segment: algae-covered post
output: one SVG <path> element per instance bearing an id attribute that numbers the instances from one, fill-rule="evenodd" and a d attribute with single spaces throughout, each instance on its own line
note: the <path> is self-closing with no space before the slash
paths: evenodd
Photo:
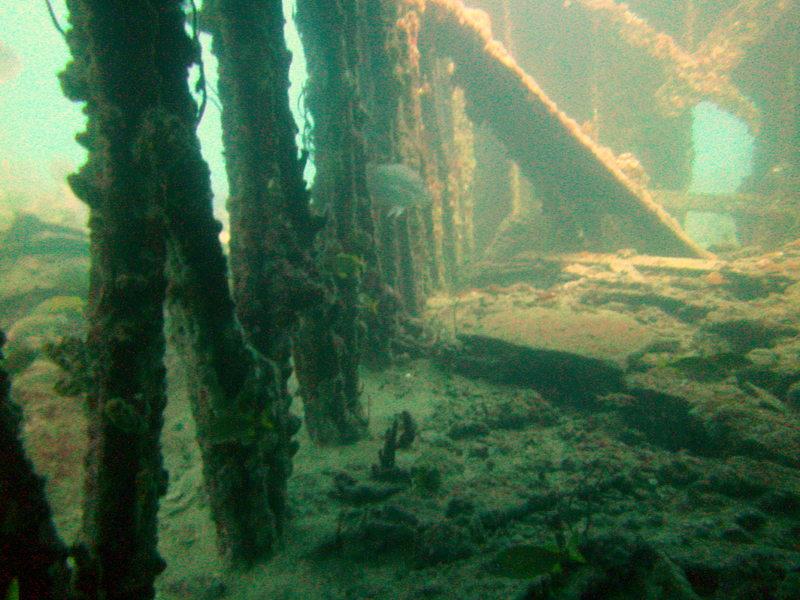
<path id="1" fill-rule="evenodd" d="M 222 108 L 223 139 L 230 195 L 227 204 L 231 227 L 230 249 L 234 296 L 238 315 L 249 341 L 263 354 L 288 369 L 290 338 L 299 310 L 318 303 L 322 289 L 315 285 L 310 249 L 319 226 L 310 213 L 309 196 L 303 177 L 304 160 L 299 157 L 295 137 L 297 129 L 290 110 L 288 93 L 290 55 L 283 36 L 283 8 L 281 0 L 249 0 L 242 2 L 216 0 L 204 4 L 204 21 L 213 36 L 213 51 L 219 62 L 218 90 Z"/>
<path id="2" fill-rule="evenodd" d="M 452 84 L 452 62 L 437 56 L 435 39 L 430 35 L 419 35 L 420 66 L 419 81 L 412 90 L 419 107 L 418 145 L 420 156 L 428 167 L 430 188 L 436 193 L 438 200 L 431 215 L 433 252 L 431 258 L 434 281 L 438 289 L 452 289 L 458 284 L 468 251 L 471 209 L 470 185 L 474 168 L 471 124 L 464 114 L 463 91 Z"/>
<path id="3" fill-rule="evenodd" d="M 472 169 L 470 128 L 447 75 L 433 69 L 434 59 L 422 61 L 419 33 L 420 15 L 417 7 L 388 0 L 355 0 L 332 7 L 328 3 L 309 0 L 299 2 L 297 18 L 310 70 L 305 97 L 314 122 L 312 136 L 317 177 L 314 188 L 315 204 L 326 207 L 331 222 L 324 237 L 320 262 L 332 285 L 334 301 L 305 316 L 295 351 L 297 370 L 311 436 L 319 442 L 344 441 L 360 435 L 357 366 L 360 361 L 385 363 L 403 329 L 404 315 L 420 311 L 426 294 L 451 282 L 472 245 L 471 206 L 467 192 Z M 378 165 L 373 174 L 402 174 L 401 187 L 425 187 L 426 203 L 403 202 L 408 207 L 398 219 L 380 203 L 388 201 L 377 190 L 393 186 L 366 176 L 366 163 Z M 431 92 L 432 85 L 438 86 L 438 96 Z"/>
<path id="4" fill-rule="evenodd" d="M 324 291 L 317 279 L 310 251 L 318 227 L 310 213 L 308 195 L 303 178 L 304 159 L 299 158 L 295 138 L 296 128 L 290 111 L 288 94 L 290 58 L 283 35 L 283 8 L 280 0 L 250 0 L 243 2 L 220 0 L 204 4 L 204 23 L 213 36 L 213 51 L 219 60 L 219 95 L 222 106 L 223 137 L 230 194 L 228 205 L 231 231 L 230 258 L 236 311 L 248 342 L 262 355 L 275 363 L 276 370 L 269 367 L 263 375 L 275 379 L 272 399 L 241 399 L 250 407 L 231 407 L 233 413 L 244 408 L 253 423 L 269 422 L 269 431 L 260 427 L 260 434 L 272 447 L 258 460 L 269 466 L 268 505 L 274 523 L 263 528 L 281 532 L 286 516 L 285 484 L 291 470 L 291 457 L 297 444 L 291 439 L 300 424 L 289 413 L 290 397 L 286 383 L 291 373 L 291 338 L 297 326 L 299 312 L 323 300 Z M 251 549 L 257 553 L 274 545 L 273 535 L 253 533 L 264 538 Z M 241 532 L 259 529 L 245 525 Z M 262 512 L 254 502 L 251 510 Z M 258 415 L 263 410 L 267 421 Z M 270 520 L 265 513 L 259 519 Z"/>
<path id="5" fill-rule="evenodd" d="M 452 85 L 450 61 L 439 57 L 436 51 L 437 40 L 422 27 L 423 14 L 418 3 L 401 3 L 397 6 L 395 23 L 386 33 L 385 51 L 393 57 L 396 83 L 392 121 L 396 134 L 391 142 L 392 154 L 419 174 L 432 201 L 409 214 L 403 228 L 397 231 L 398 249 L 394 254 L 399 275 L 395 283 L 404 300 L 406 311 L 417 315 L 424 305 L 426 296 L 433 291 L 451 288 L 458 282 L 460 272 L 472 247 L 472 208 L 470 188 L 474 166 L 471 123 L 465 118 L 462 91 Z M 369 128 L 381 129 L 380 125 L 370 120 Z"/>
<path id="6" fill-rule="evenodd" d="M 173 327 L 171 331 L 184 364 L 203 462 L 204 477 L 217 532 L 218 544 L 225 557 L 236 564 L 248 564 L 274 553 L 286 521 L 286 485 L 296 444 L 291 439 L 300 424 L 288 414 L 288 397 L 285 391 L 286 366 L 275 363 L 282 355 L 283 333 L 270 327 L 265 334 L 251 335 L 252 346 L 248 343 L 238 322 L 228 286 L 226 263 L 218 237 L 219 225 L 213 218 L 209 174 L 195 134 L 194 108 L 183 71 L 181 79 L 173 79 L 174 86 L 164 90 L 165 103 L 180 110 L 162 144 L 155 148 L 163 173 L 169 240 L 169 311 Z M 261 247 L 242 257 L 243 270 L 250 272 L 267 259 L 257 254 Z M 262 171 L 245 171 L 237 189 L 252 190 Z M 247 120 L 247 115 L 236 110 L 240 105 L 228 103 L 228 118 Z M 238 169 L 251 149 L 245 146 L 231 158 Z M 255 327 L 257 318 L 266 319 L 274 314 L 257 313 L 247 325 Z M 227 12 L 220 27 L 231 27 Z M 261 167 L 267 171 L 276 165 L 266 161 Z M 275 132 L 260 131 L 253 134 L 273 136 Z M 276 250 L 285 239 L 274 240 Z M 282 44 L 282 37 L 270 41 Z"/>
<path id="7" fill-rule="evenodd" d="M 159 169 L 149 148 L 164 132 L 161 124 L 168 115 L 162 103 L 164 78 L 185 79 L 192 48 L 183 30 L 185 19 L 178 0 L 138 3 L 119 1 L 69 0 L 71 28 L 67 35 L 73 59 L 61 79 L 68 98 L 86 102 L 87 130 L 78 139 L 89 151 L 87 163 L 69 180 L 74 192 L 90 206 L 92 273 L 90 295 L 88 344 L 91 374 L 88 402 L 90 421 L 81 553 L 76 554 L 78 590 L 92 598 L 154 598 L 154 579 L 165 567 L 157 549 L 157 515 L 159 499 L 166 489 L 167 475 L 163 468 L 159 442 L 165 398 L 163 307 L 165 296 L 166 232 Z"/>
<path id="8" fill-rule="evenodd" d="M 32 465 L 25 452 L 21 438 L 21 410 L 10 398 L 11 387 L 8 374 L 0 367 L 0 477 L 0 555 L 3 559 L 0 563 L 0 596 L 14 585 L 25 591 L 25 597 L 47 600 L 64 600 L 69 598 L 69 570 L 67 564 L 67 549 L 55 530 L 50 509 L 45 495 L 44 480 L 35 473 Z M 5 333 L 0 329 L 0 360 L 3 359 L 2 349 L 5 342 Z"/>
<path id="9" fill-rule="evenodd" d="M 415 203 L 413 210 L 404 211 L 401 218 L 388 218 L 379 205 L 375 207 L 375 223 L 376 237 L 380 250 L 376 270 L 383 282 L 392 287 L 401 298 L 404 313 L 418 313 L 424 302 L 424 297 L 434 285 L 441 286 L 441 258 L 441 244 L 435 241 L 435 229 L 441 229 L 441 187 L 438 173 L 423 132 L 421 94 L 424 87 L 421 70 L 418 34 L 419 16 L 415 7 L 389 0 L 365 1 L 366 17 L 364 27 L 366 34 L 360 43 L 362 55 L 368 57 L 359 67 L 360 89 L 367 117 L 364 128 L 367 154 L 371 162 L 389 167 L 402 164 L 413 180 L 425 188 L 426 203 Z M 368 330 L 368 336 L 378 337 Z"/>
<path id="10" fill-rule="evenodd" d="M 187 69 L 197 58 L 197 49 L 185 31 L 185 17 L 180 0 L 137 3 L 72 0 L 69 5 L 73 27 L 68 36 L 74 60 L 62 79 L 69 98 L 87 101 L 88 127 L 81 139 L 90 151 L 87 164 L 71 181 L 74 191 L 91 207 L 92 278 L 89 345 L 92 380 L 89 401 L 91 419 L 83 550 L 78 557 L 78 589 L 92 597 L 152 598 L 154 577 L 164 568 L 156 549 L 156 511 L 167 482 L 158 445 L 165 399 L 163 312 L 168 277 L 172 333 L 186 369 L 204 464 L 204 473 L 221 549 L 232 561 L 249 562 L 273 551 L 284 519 L 285 482 L 293 449 L 288 439 L 296 425 L 287 418 L 281 386 L 283 373 L 247 345 L 236 320 L 228 286 L 226 265 L 212 211 L 209 175 L 195 134 L 196 108 L 187 83 Z"/>
<path id="11" fill-rule="evenodd" d="M 508 174 L 509 184 L 511 195 L 511 215 L 517 215 L 522 211 L 523 205 L 522 194 L 521 173 L 518 165 L 514 161 L 509 161 Z M 510 54 L 514 55 L 513 33 L 513 29 L 510 4 L 509 0 L 502 0 L 502 24 L 503 32 L 502 39 L 503 43 Z"/>
<path id="12" fill-rule="evenodd" d="M 308 62 L 309 78 L 306 90 L 306 100 L 314 120 L 313 138 L 317 173 L 314 191 L 316 203 L 326 208 L 330 223 L 323 236 L 320 263 L 329 283 L 333 299 L 304 314 L 295 350 L 298 380 L 303 398 L 307 426 L 312 439 L 321 444 L 344 443 L 358 439 L 366 433 L 366 422 L 361 405 L 358 367 L 363 351 L 361 311 L 364 269 L 375 251 L 372 212 L 366 187 L 366 158 L 363 138 L 364 114 L 360 102 L 358 72 L 358 41 L 364 32 L 359 0 L 346 0 L 332 5 L 321 0 L 301 0 L 297 6 L 297 19 Z"/>

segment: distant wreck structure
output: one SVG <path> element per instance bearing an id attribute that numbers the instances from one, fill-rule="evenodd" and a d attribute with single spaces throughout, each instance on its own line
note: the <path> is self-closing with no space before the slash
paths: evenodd
<path id="1" fill-rule="evenodd" d="M 429 0 L 426 5 L 425 26 L 431 28 L 440 48 L 446 47 L 456 64 L 454 79 L 464 89 L 468 102 L 468 112 L 475 122 L 486 121 L 522 171 L 543 193 L 543 210 L 561 236 L 568 238 L 586 238 L 589 242 L 603 244 L 603 215 L 613 216 L 613 238 L 618 245 L 622 238 L 626 245 L 649 254 L 704 257 L 708 256 L 652 198 L 644 187 L 625 173 L 611 150 L 598 144 L 555 104 L 493 36 L 489 22 L 484 13 L 470 9 L 458 0 Z"/>
<path id="2" fill-rule="evenodd" d="M 513 59 L 523 71 L 533 74 L 541 88 L 596 144 L 613 149 L 617 163 L 632 180 L 642 179 L 647 194 L 680 223 L 691 210 L 729 215 L 736 224 L 740 244 L 774 248 L 798 236 L 800 226 L 794 210 L 800 165 L 800 83 L 797 66 L 800 55 L 800 4 L 786 0 L 724 0 L 717 2 L 650 0 L 581 0 L 549 2 L 470 0 L 469 6 L 484 10 L 500 32 L 504 48 L 513 48 Z M 695 150 L 693 109 L 700 103 L 712 104 L 741 121 L 753 139 L 753 169 L 736 194 L 688 194 L 692 181 Z M 503 221 L 505 208 L 514 202 L 511 186 L 496 174 L 503 171 L 486 166 L 476 172 L 476 234 L 478 250 L 508 249 L 510 231 L 520 232 L 523 218 Z M 492 129 L 476 125 L 476 139 L 483 164 L 519 158 L 488 117 L 483 117 Z M 640 252 L 666 254 L 626 243 L 640 233 L 613 215 L 617 228 L 599 245 L 593 240 L 573 240 L 571 251 L 588 250 L 613 251 L 625 244 Z M 450 14 L 461 27 L 488 19 L 453 2 L 430 2 L 433 14 Z M 525 171 L 535 205 L 541 204 L 544 217 L 551 192 L 542 180 Z M 556 245 L 545 239 L 539 249 L 556 250 L 570 241 L 568 229 Z M 491 194 L 499 185 L 509 188 L 499 203 Z M 544 129 L 530 143 L 546 148 Z M 455 75 L 466 88 L 465 63 Z M 588 204 L 596 205 L 604 199 L 593 196 Z M 561 156 L 557 147 L 550 147 L 551 156 Z M 498 147 L 501 143 L 508 149 L 508 159 Z M 521 132 L 521 123 L 515 122 L 515 130 Z M 486 54 L 497 53 L 486 45 Z"/>

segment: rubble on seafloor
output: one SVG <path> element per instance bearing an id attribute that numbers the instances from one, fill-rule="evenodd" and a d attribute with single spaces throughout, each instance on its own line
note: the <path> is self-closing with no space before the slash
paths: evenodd
<path id="1" fill-rule="evenodd" d="M 386 485 L 372 480 L 365 464 L 347 468 L 349 482 L 375 491 L 370 502 L 343 496 L 336 529 L 320 545 L 362 565 L 395 569 L 397 597 L 524 598 L 796 598 L 800 576 L 800 472 L 800 408 L 797 399 L 800 382 L 797 296 L 800 291 L 800 247 L 791 245 L 771 254 L 687 264 L 633 255 L 565 257 L 557 282 L 538 287 L 532 283 L 487 287 L 430 299 L 426 320 L 442 341 L 435 368 L 423 361 L 407 364 L 405 374 L 385 372 L 380 383 L 413 404 L 416 394 L 431 394 L 414 448 L 397 453 L 396 467 L 410 475 L 389 494 L 376 493 Z M 388 589 L 367 576 L 349 589 L 353 597 L 378 597 Z M 344 475 L 336 469 L 331 471 L 334 483 Z"/>
<path id="2" fill-rule="evenodd" d="M 226 570 L 217 557 L 192 424 L 181 380 L 172 372 L 162 443 L 171 481 L 161 509 L 161 549 L 169 564 L 159 583 L 159 598 L 505 598 L 796 598 L 800 584 L 800 360 L 800 245 L 789 245 L 776 252 L 705 261 L 659 259 L 631 254 L 562 256 L 541 282 L 532 271 L 525 283 L 477 288 L 431 299 L 424 320 L 440 339 L 438 358 L 402 361 L 386 371 L 365 373 L 363 392 L 370 414 L 372 438 L 340 449 L 314 448 L 303 431 L 289 490 L 293 518 L 281 553 L 245 577 Z M 40 354 L 14 376 L 14 393 L 25 412 L 26 439 L 37 468 L 46 475 L 58 526 L 68 540 L 78 531 L 84 419 L 80 399 L 55 397 L 50 391 L 58 373 Z M 22 339 L 22 321 L 41 303 L 38 297 L 10 328 Z M 61 314 L 73 305 L 58 299 Z"/>

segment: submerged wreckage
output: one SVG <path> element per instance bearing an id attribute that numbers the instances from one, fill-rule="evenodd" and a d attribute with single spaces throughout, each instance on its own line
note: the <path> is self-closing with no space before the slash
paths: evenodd
<path id="1" fill-rule="evenodd" d="M 268 596 L 328 597 L 556 598 L 561 588 L 597 598 L 624 584 L 619 597 L 698 597 L 753 598 L 729 588 L 767 577 L 771 597 L 796 590 L 800 376 L 797 366 L 800 253 L 796 185 L 798 170 L 798 51 L 798 6 L 789 0 L 640 1 L 633 7 L 610 0 L 469 0 L 413 0 L 296 0 L 296 19 L 308 65 L 305 93 L 317 177 L 308 191 L 288 98 L 289 60 L 281 2 L 206 2 L 193 20 L 183 0 L 71 0 L 68 38 L 72 59 L 62 79 L 68 98 L 86 103 L 88 163 L 68 181 L 90 210 L 91 236 L 20 217 L 0 238 L 2 328 L 8 340 L 0 370 L 0 443 L 15 460 L 0 467 L 0 488 L 14 490 L 13 502 L 0 504 L 9 557 L 0 567 L 0 591 L 46 598 L 164 598 L 227 594 L 208 566 L 217 562 L 226 579 Z M 691 196 L 692 106 L 707 99 L 743 120 L 755 138 L 754 174 L 743 195 Z M 223 248 L 197 127 L 200 116 L 186 73 L 196 60 L 200 26 L 213 37 L 229 191 L 230 245 Z M 678 222 L 700 209 L 742 217 L 741 247 L 702 246 Z M 515 541 L 554 537 L 560 547 L 544 551 L 549 592 L 511 581 L 500 564 L 486 569 L 485 559 L 543 558 L 542 548 Z M 48 476 L 47 488 L 84 482 L 85 494 L 54 495 L 53 512 L 33 465 Z M 253 581 L 223 567 L 262 564 L 278 552 L 289 558 L 252 571 Z M 372 456 L 386 416 L 391 423 L 373 468 L 348 458 Z M 718 558 L 752 550 L 760 555 L 739 570 Z M 611 531 L 639 531 L 647 547 L 603 535 Z M 576 506 L 586 516 L 581 538 L 564 535 L 576 525 Z M 11 393 L 11 378 L 31 425 L 24 426 Z M 357 452 L 323 457 L 324 447 L 346 444 Z M 63 402 L 51 396 L 52 385 L 86 402 Z M 730 522 L 744 501 L 760 507 Z M 705 525 L 712 507 L 724 520 Z M 371 570 L 378 553 L 382 576 Z"/>
<path id="2" fill-rule="evenodd" d="M 600 243 L 603 214 L 613 217 L 615 240 L 645 253 L 680 256 L 710 257 L 709 253 L 688 237 L 677 222 L 657 203 L 643 186 L 625 173 L 611 150 L 598 144 L 548 97 L 531 75 L 525 73 L 501 43 L 494 38 L 488 21 L 483 12 L 470 9 L 458 0 L 428 0 L 424 27 L 430 27 L 439 47 L 446 47 L 455 63 L 454 80 L 465 92 L 468 102 L 468 112 L 475 122 L 488 122 L 515 162 L 545 196 L 543 211 L 558 227 L 567 228 L 572 235 L 582 235 Z"/>

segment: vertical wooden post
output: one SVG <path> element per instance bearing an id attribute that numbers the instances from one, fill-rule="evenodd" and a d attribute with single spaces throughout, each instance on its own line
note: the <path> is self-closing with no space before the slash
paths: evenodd
<path id="1" fill-rule="evenodd" d="M 163 77 L 184 77 L 193 50 L 183 30 L 184 18 L 179 0 L 157 0 L 133 3 L 120 0 L 68 0 L 72 28 L 67 37 L 74 59 L 61 79 L 68 98 L 86 101 L 87 132 L 78 139 L 89 149 L 88 162 L 69 180 L 74 190 L 90 207 L 92 274 L 91 280 L 88 342 L 92 380 L 88 396 L 90 418 L 82 547 L 76 558 L 79 591 L 89 598 L 120 599 L 153 598 L 155 579 L 165 566 L 157 550 L 157 514 L 159 497 L 166 491 L 167 475 L 163 468 L 159 441 L 165 397 L 163 310 L 166 287 L 165 277 L 166 239 L 163 208 L 163 189 L 158 185 L 151 144 L 158 135 Z M 176 58 L 177 69 L 170 72 L 161 59 Z"/>

